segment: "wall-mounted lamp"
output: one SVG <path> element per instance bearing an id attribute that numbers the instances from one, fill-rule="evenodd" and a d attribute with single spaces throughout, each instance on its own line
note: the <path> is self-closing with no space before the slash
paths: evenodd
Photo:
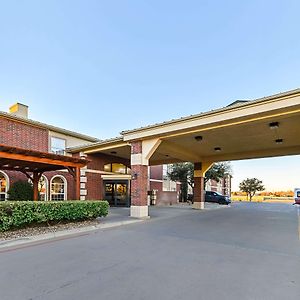
<path id="1" fill-rule="evenodd" d="M 280 128 L 279 127 L 279 122 L 273 122 L 269 123 L 269 128 L 273 130 L 274 129 Z"/>
<path id="2" fill-rule="evenodd" d="M 215 146 L 214 151 L 219 152 L 221 151 L 221 148 L 220 147 L 216 147 Z"/>
<path id="3" fill-rule="evenodd" d="M 202 141 L 203 139 L 203 137 L 201 136 L 195 136 L 194 139 L 198 142 Z"/>
<path id="4" fill-rule="evenodd" d="M 275 142 L 277 144 L 282 144 L 283 143 L 283 139 L 279 138 L 280 139 L 276 139 Z"/>
<path id="5" fill-rule="evenodd" d="M 138 176 L 138 174 L 137 173 L 133 173 L 131 176 L 131 180 L 136 180 Z"/>

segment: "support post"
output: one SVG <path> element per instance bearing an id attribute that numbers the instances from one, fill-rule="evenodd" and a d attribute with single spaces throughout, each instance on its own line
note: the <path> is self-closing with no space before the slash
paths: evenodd
<path id="1" fill-rule="evenodd" d="M 40 179 L 42 175 L 42 172 L 39 173 L 38 171 L 33 171 L 32 181 L 33 185 L 33 199 L 34 201 L 38 201 L 38 184 Z"/>
<path id="2" fill-rule="evenodd" d="M 211 167 L 212 163 L 210 162 L 204 162 L 200 163 L 200 162 L 194 164 L 194 197 L 193 208 L 196 209 L 204 209 L 205 197 L 205 172 Z"/>
<path id="3" fill-rule="evenodd" d="M 76 196 L 76 200 L 80 200 L 80 168 L 78 167 L 76 167 L 76 173 L 75 180 L 76 190 L 75 194 Z"/>
<path id="4" fill-rule="evenodd" d="M 150 158 L 161 143 L 160 139 L 151 139 L 153 140 L 139 141 L 132 142 L 131 147 L 131 172 L 132 176 L 131 183 L 131 199 L 130 216 L 137 218 L 149 218 L 148 205 L 148 195 L 147 191 L 148 185 L 148 172 L 149 160 Z"/>

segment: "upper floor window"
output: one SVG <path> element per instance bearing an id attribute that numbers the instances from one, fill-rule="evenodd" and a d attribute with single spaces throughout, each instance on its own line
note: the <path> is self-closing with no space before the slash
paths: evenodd
<path id="1" fill-rule="evenodd" d="M 63 155 L 65 154 L 66 144 L 66 140 L 61 138 L 53 137 L 51 137 L 51 142 L 50 140 L 51 146 L 51 152 L 56 154 Z"/>

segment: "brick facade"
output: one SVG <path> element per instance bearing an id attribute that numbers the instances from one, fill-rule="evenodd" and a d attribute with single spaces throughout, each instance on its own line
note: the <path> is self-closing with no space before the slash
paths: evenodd
<path id="1" fill-rule="evenodd" d="M 204 202 L 205 200 L 204 182 L 204 177 L 195 177 L 194 180 L 194 202 Z"/>
<path id="2" fill-rule="evenodd" d="M 147 204 L 147 196 L 148 176 L 148 166 L 140 165 L 133 165 L 132 168 L 132 173 L 136 178 L 131 180 L 131 205 L 136 206 L 146 206 Z"/>
<path id="3" fill-rule="evenodd" d="M 12 120 L 7 119 L 3 117 L 0 117 L 0 144 L 32 150 L 44 152 L 48 152 L 49 148 L 48 147 L 49 142 L 48 139 L 48 130 Z"/>

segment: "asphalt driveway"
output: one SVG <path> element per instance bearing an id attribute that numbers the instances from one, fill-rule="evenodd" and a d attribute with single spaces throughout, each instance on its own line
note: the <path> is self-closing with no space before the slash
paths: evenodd
<path id="1" fill-rule="evenodd" d="M 300 253 L 298 208 L 292 205 L 280 204 L 237 203 L 228 208 L 201 212 L 187 208 L 151 208 L 152 219 L 144 222 L 90 233 L 79 236 L 0 253 L 0 300 L 47 299 L 59 300 L 64 299 L 108 300 L 127 299 L 242 299 L 300 299 Z"/>

